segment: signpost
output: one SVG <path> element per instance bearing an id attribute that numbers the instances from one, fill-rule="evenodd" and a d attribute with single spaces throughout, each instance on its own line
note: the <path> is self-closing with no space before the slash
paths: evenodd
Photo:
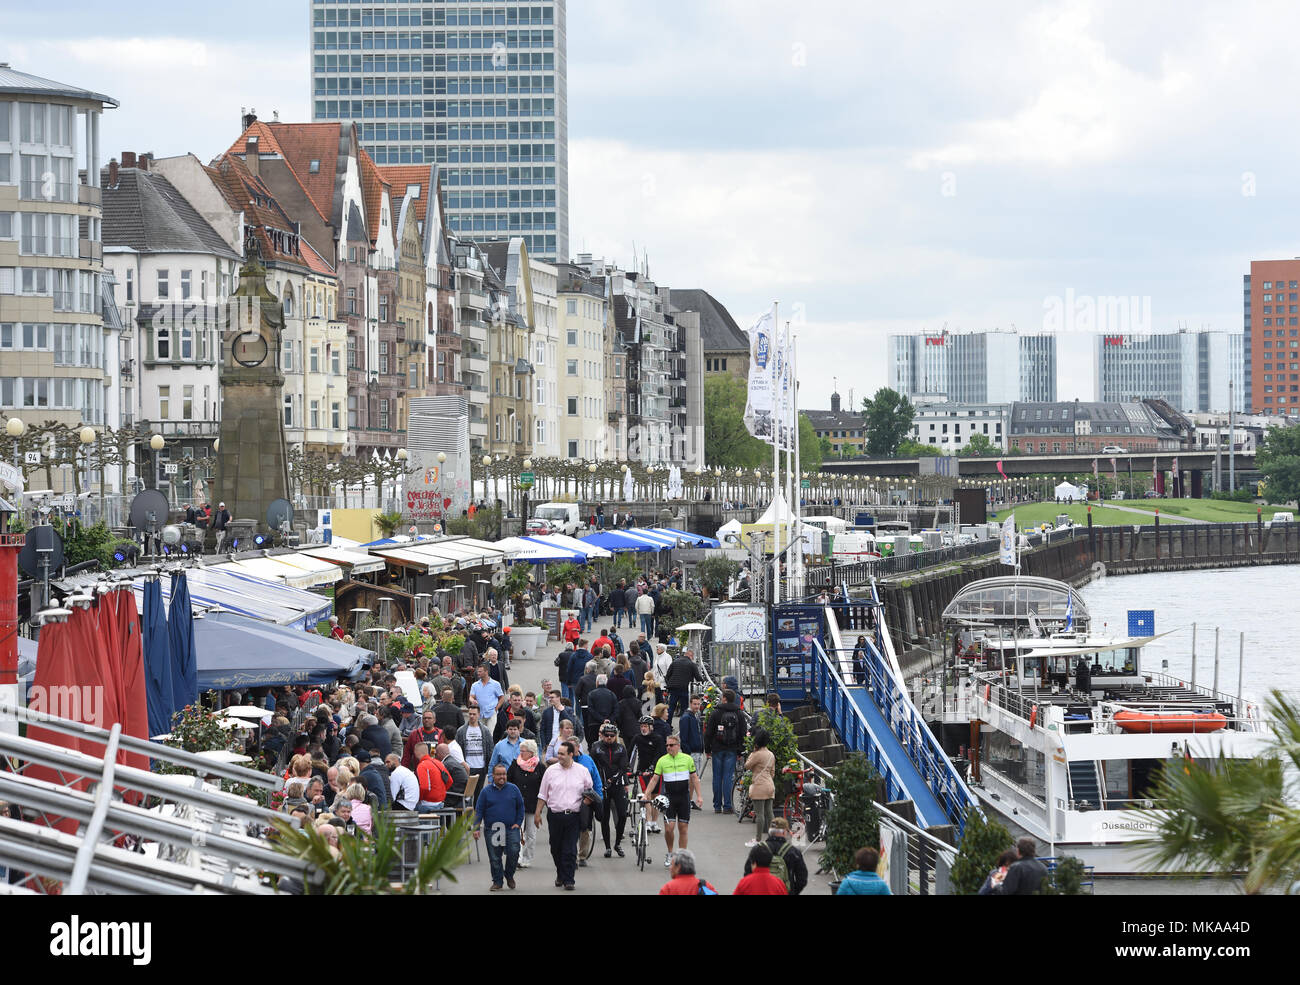
<path id="1" fill-rule="evenodd" d="M 535 473 L 531 472 L 522 472 L 520 475 L 520 485 L 524 487 L 529 488 L 533 486 L 535 482 Z"/>

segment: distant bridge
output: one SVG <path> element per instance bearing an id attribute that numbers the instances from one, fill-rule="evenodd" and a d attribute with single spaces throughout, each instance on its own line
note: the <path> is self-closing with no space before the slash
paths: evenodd
<path id="1" fill-rule="evenodd" d="M 1117 474 L 1151 475 L 1153 467 L 1170 470 L 1174 457 L 1178 458 L 1180 471 L 1197 473 L 1213 471 L 1216 454 L 1212 449 L 1118 454 L 1030 454 L 972 457 L 945 456 L 942 461 L 950 462 L 954 476 L 999 478 L 997 464 L 1000 459 L 1007 476 L 1090 474 L 1096 458 L 1100 474 L 1111 474 L 1110 459 L 1115 458 Z M 829 460 L 822 463 L 821 471 L 836 474 L 900 477 L 915 477 L 919 475 L 920 459 L 884 459 L 858 458 Z M 1238 452 L 1232 455 L 1225 452 L 1220 455 L 1223 475 L 1227 477 L 1230 467 L 1229 460 L 1234 457 L 1237 476 L 1255 470 L 1255 455 Z"/>

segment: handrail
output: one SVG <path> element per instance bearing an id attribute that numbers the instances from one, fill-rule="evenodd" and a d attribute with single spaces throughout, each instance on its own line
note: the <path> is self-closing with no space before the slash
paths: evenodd
<path id="1" fill-rule="evenodd" d="M 905 752 L 960 835 L 964 830 L 965 814 L 972 809 L 979 810 L 976 801 L 911 702 L 906 692 L 890 671 L 873 642 L 868 639 L 866 661 L 869 691 Z M 910 799 L 889 756 L 872 741 L 866 717 L 852 700 L 836 665 L 815 640 L 814 684 L 818 700 L 848 748 L 864 752 L 884 778 L 890 799 Z"/>

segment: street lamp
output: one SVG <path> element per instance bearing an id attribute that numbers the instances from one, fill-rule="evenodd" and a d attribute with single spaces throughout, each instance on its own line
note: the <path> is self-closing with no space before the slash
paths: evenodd
<path id="1" fill-rule="evenodd" d="M 164 438 L 159 434 L 155 434 L 150 437 L 149 445 L 154 453 L 154 477 L 155 483 L 154 488 L 157 489 L 160 483 L 159 470 L 159 457 L 158 453 L 162 450 L 165 444 Z"/>
<path id="2" fill-rule="evenodd" d="M 18 441 L 22 437 L 26 430 L 26 425 L 24 421 L 17 417 L 10 417 L 6 423 L 6 432 L 13 439 L 14 459 L 15 468 L 19 467 L 18 452 Z"/>
<path id="3" fill-rule="evenodd" d="M 90 480 L 89 457 L 89 452 L 87 446 L 96 441 L 97 436 L 95 430 L 89 426 L 84 426 L 79 430 L 78 435 L 79 440 L 83 448 L 83 453 L 86 460 L 86 483 L 88 487 Z M 101 474 L 100 493 L 100 514 L 102 518 L 103 498 L 102 476 Z"/>

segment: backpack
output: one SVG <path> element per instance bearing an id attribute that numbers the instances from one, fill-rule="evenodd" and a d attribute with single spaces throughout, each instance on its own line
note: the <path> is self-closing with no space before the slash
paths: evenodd
<path id="1" fill-rule="evenodd" d="M 698 886 L 696 895 L 702 895 L 707 896 L 719 894 L 709 886 L 702 880 L 698 880 Z"/>
<path id="2" fill-rule="evenodd" d="M 739 713 L 731 708 L 721 712 L 715 729 L 717 741 L 724 747 L 738 747 L 742 738 L 742 727 Z"/>
<path id="3" fill-rule="evenodd" d="M 770 863 L 770 870 L 771 874 L 782 881 L 788 892 L 790 888 L 789 870 L 784 857 L 793 845 L 786 839 L 780 850 L 774 854 Z"/>

